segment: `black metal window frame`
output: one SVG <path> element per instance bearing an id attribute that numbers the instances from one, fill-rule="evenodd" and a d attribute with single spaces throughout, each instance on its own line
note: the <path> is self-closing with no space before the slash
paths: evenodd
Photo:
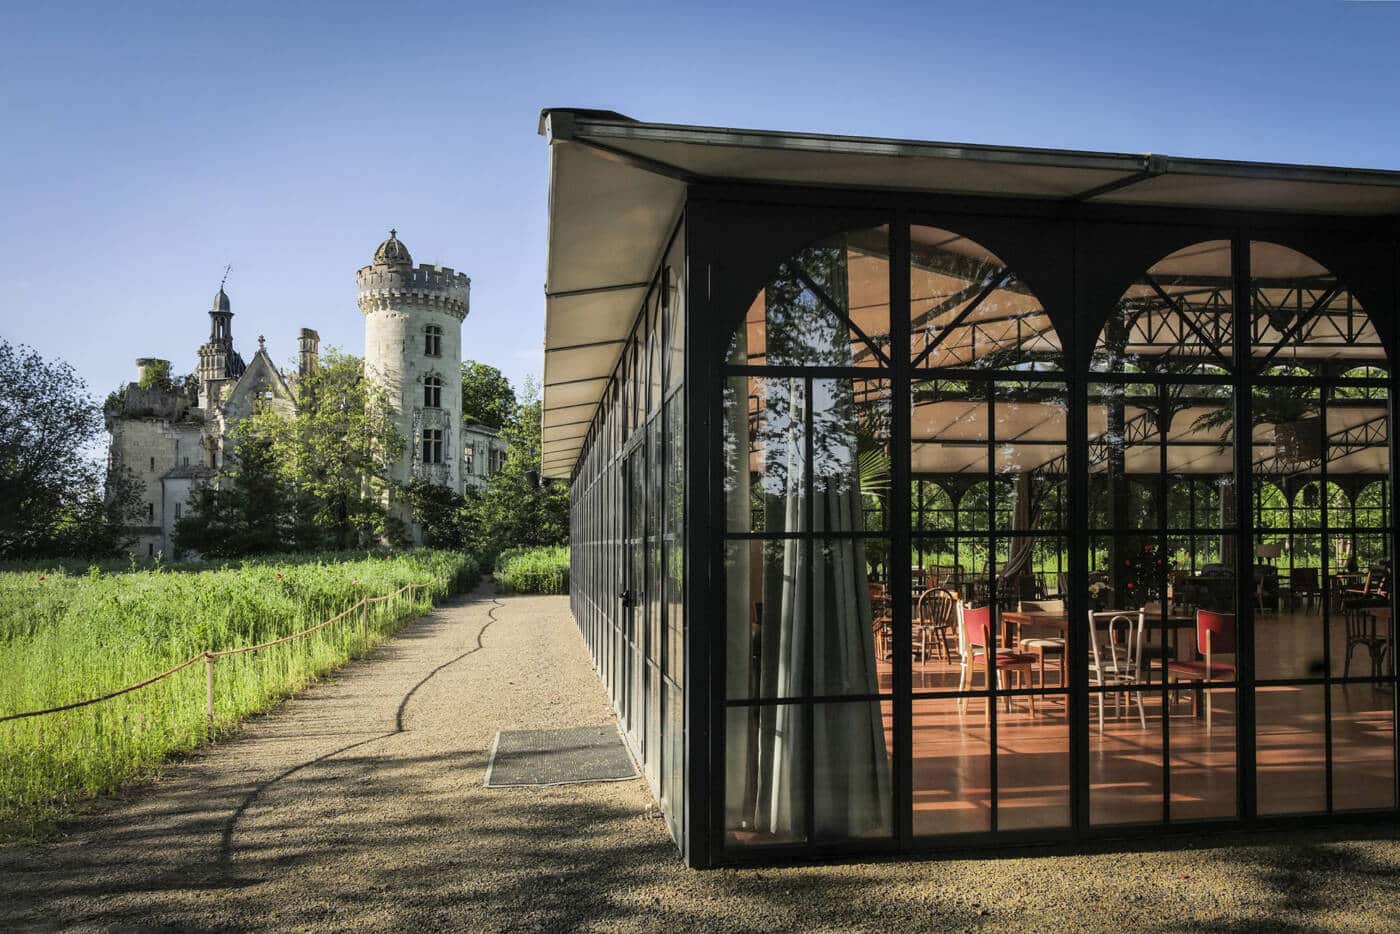
<path id="1" fill-rule="evenodd" d="M 997 251 L 998 241 L 984 232 L 1002 226 L 1013 237 L 1037 226 L 1057 226 L 1074 264 L 1071 294 L 1056 323 L 1068 361 L 1062 376 L 1071 401 L 1067 424 L 1070 510 L 1088 499 L 1088 460 L 1079 438 L 1086 437 L 1089 383 L 1151 381 L 1151 377 L 1094 373 L 1089 367 L 1089 349 L 1110 309 L 1089 307 L 1086 285 L 1094 278 L 1085 234 L 1098 225 L 1136 226 L 1146 231 L 1190 228 L 1175 248 L 1224 235 L 1233 244 L 1234 281 L 1247 281 L 1249 239 L 1289 243 L 1331 236 L 1364 240 L 1384 251 L 1391 273 L 1380 286 L 1389 307 L 1367 307 L 1392 350 L 1391 373 L 1381 384 L 1389 392 L 1391 417 L 1395 400 L 1394 327 L 1400 249 L 1393 225 L 1345 218 L 1311 218 L 1248 212 L 1114 207 L 864 191 L 817 191 L 725 183 L 692 186 L 687 209 L 692 257 L 691 318 L 708 322 L 703 352 L 695 339 L 689 347 L 692 371 L 712 374 L 689 388 L 694 411 L 691 462 L 708 455 L 707 468 L 691 472 L 690 481 L 705 495 L 692 514 L 691 549 L 704 552 L 709 562 L 707 591 L 692 594 L 688 612 L 705 620 L 708 633 L 691 627 L 691 644 L 709 679 L 702 692 L 692 681 L 688 690 L 704 708 L 690 716 L 692 757 L 688 792 L 696 812 L 706 814 L 704 828 L 691 824 L 687 858 L 694 865 L 847 855 L 887 850 L 914 851 L 1044 841 L 1112 838 L 1134 829 L 1128 825 L 1089 825 L 1089 684 L 1082 660 L 1071 667 L 1070 732 L 1071 826 L 1063 831 L 997 832 L 916 838 L 911 831 L 909 583 L 903 561 L 891 562 L 890 583 L 895 612 L 894 739 L 896 817 L 894 839 L 726 848 L 722 786 L 725 713 L 721 480 L 723 469 L 718 460 L 727 329 L 743 314 L 737 306 L 710 303 L 717 290 L 712 276 L 744 268 L 743 247 L 718 242 L 737 220 L 768 208 L 809 212 L 812 239 L 868 225 L 865 221 L 839 226 L 832 217 L 844 213 L 865 218 L 884 205 L 893 231 L 890 264 L 893 423 L 892 554 L 906 554 L 912 541 L 909 474 L 907 465 L 910 368 L 898 345 L 908 343 L 908 224 L 919 221 L 962 232 L 968 220 L 985 246 Z M 1236 746 L 1237 808 L 1235 820 L 1170 823 L 1152 821 L 1147 828 L 1185 829 L 1224 825 L 1251 828 L 1290 825 L 1315 820 L 1310 815 L 1264 816 L 1257 813 L 1255 793 L 1254 624 L 1245 575 L 1238 575 L 1239 705 Z M 1071 522 L 1068 534 L 1072 658 L 1080 658 L 1087 640 L 1088 527 Z M 1249 445 L 1236 445 L 1236 567 L 1252 567 L 1254 542 Z M 1236 386 L 1234 425 L 1249 424 L 1253 368 L 1239 365 L 1225 381 Z M 803 368 L 810 377 L 872 376 L 865 367 L 859 373 Z M 1365 812 L 1321 815 L 1325 821 L 1366 820 Z M 1238 300 L 1235 314 L 1250 319 L 1248 290 Z M 1395 694 L 1395 667 L 1382 679 Z M 1393 503 L 1396 494 L 1393 470 L 1386 497 Z M 1239 340 L 1236 353 L 1248 353 L 1249 344 Z M 1173 236 L 1153 231 L 1143 240 Z M 1393 431 L 1388 445 L 1394 463 Z M 1394 517 L 1389 534 L 1394 551 Z"/>
<path id="2" fill-rule="evenodd" d="M 594 411 L 580 413 L 584 442 L 571 479 L 571 606 L 578 627 L 620 723 L 622 735 L 668 820 L 668 828 L 678 846 L 685 845 L 685 743 L 670 733 L 684 729 L 686 601 L 673 592 L 676 576 L 666 563 L 675 559 L 685 563 L 678 582 L 688 587 L 689 559 L 685 547 L 686 503 L 667 500 L 668 487 L 685 455 L 685 362 L 671 354 L 674 326 L 686 327 L 684 296 L 672 294 L 682 275 L 684 216 L 678 219 L 619 351 L 618 361 Z M 671 437 L 679 430 L 681 444 Z"/>

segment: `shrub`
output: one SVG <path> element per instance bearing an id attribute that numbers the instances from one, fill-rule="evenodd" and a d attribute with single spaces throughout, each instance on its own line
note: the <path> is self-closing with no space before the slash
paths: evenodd
<path id="1" fill-rule="evenodd" d="M 561 546 L 508 549 L 497 558 L 496 577 L 510 592 L 537 594 L 564 594 L 568 592 L 570 560 L 569 548 Z"/>

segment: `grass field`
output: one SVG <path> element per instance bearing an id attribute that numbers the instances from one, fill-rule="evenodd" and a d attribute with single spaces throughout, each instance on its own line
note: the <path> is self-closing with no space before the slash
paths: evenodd
<path id="1" fill-rule="evenodd" d="M 496 578 L 511 592 L 526 594 L 568 594 L 570 561 L 569 548 L 562 546 L 509 549 L 499 556 L 496 563 Z"/>
<path id="2" fill-rule="evenodd" d="M 159 673 L 197 654 L 265 642 L 313 626 L 367 598 L 388 594 L 413 581 L 417 597 L 412 605 L 405 596 L 375 604 L 313 634 L 279 646 L 220 659 L 216 665 L 216 726 L 223 731 L 384 639 L 399 622 L 424 610 L 480 572 L 472 558 L 459 553 L 425 551 L 388 556 L 370 554 L 274 557 L 211 567 L 115 571 L 95 566 L 86 573 L 37 568 L 0 573 L 0 716 L 62 705 L 110 692 Z M 82 801 L 148 774 L 170 754 L 193 748 L 206 739 L 205 665 L 201 661 L 151 686 L 96 705 L 40 717 L 0 723 L 0 839 L 25 837 Z"/>

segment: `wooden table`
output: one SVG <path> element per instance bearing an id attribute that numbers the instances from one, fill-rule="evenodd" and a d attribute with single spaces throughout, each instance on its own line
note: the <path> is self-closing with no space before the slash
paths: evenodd
<path id="1" fill-rule="evenodd" d="M 1018 634 L 1022 626 L 1037 626 L 1058 629 L 1059 636 L 1067 639 L 1069 628 L 1069 615 L 1065 612 L 1043 611 L 1005 611 L 1001 614 L 1002 628 L 1002 642 L 1007 647 L 1015 647 L 1018 643 L 1013 637 L 1013 626 Z M 1165 628 L 1171 629 L 1173 638 L 1173 654 L 1179 650 L 1179 632 L 1183 629 L 1194 629 L 1196 624 L 1195 610 L 1188 612 L 1169 612 L 1165 621 Z M 1163 621 L 1160 611 L 1118 610 L 1095 611 L 1135 616 L 1142 611 L 1149 635 L 1155 629 L 1163 629 Z"/>

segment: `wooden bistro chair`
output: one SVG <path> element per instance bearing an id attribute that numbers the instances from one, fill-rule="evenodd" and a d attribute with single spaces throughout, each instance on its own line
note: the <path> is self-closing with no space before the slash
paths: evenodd
<path id="1" fill-rule="evenodd" d="M 1193 702 L 1193 716 L 1197 715 L 1200 695 L 1214 680 L 1231 680 L 1235 674 L 1233 659 L 1229 663 L 1218 661 L 1220 655 L 1233 656 L 1236 650 L 1236 635 L 1235 614 L 1200 609 L 1196 616 L 1197 650 L 1202 657 L 1198 659 L 1168 661 L 1167 678 L 1194 683 Z M 1212 707 L 1211 692 L 1206 689 L 1206 729 L 1210 732 Z"/>
<path id="2" fill-rule="evenodd" d="M 1387 632 L 1382 632 L 1372 606 L 1345 604 L 1344 609 L 1346 640 L 1346 651 L 1344 667 L 1344 677 L 1348 677 L 1353 655 L 1357 647 L 1364 646 L 1368 652 L 1373 678 L 1380 678 L 1385 659 L 1390 649 L 1390 640 Z"/>
<path id="3" fill-rule="evenodd" d="M 1059 685 L 1062 689 L 1067 685 L 1065 656 L 1066 652 L 1066 641 L 1064 637 L 1040 635 L 1018 639 L 1018 647 L 1021 652 L 1029 652 L 1037 656 L 1041 688 L 1046 687 L 1046 656 L 1050 656 L 1058 659 Z M 1021 601 L 1018 608 L 1024 612 L 1065 613 L 1065 602 L 1062 598 L 1053 600 Z"/>
<path id="4" fill-rule="evenodd" d="M 892 623 L 890 603 L 884 584 L 870 583 L 869 588 L 871 611 L 871 627 L 879 658 L 890 658 L 891 632 Z"/>
<path id="5" fill-rule="evenodd" d="M 1302 599 L 1304 609 L 1310 611 L 1316 603 L 1320 608 L 1322 593 L 1319 581 L 1319 572 L 1317 568 L 1307 567 L 1295 567 L 1290 570 L 1289 577 L 1289 602 L 1291 607 L 1297 605 L 1298 601 Z"/>
<path id="6" fill-rule="evenodd" d="M 1004 648 L 997 648 L 992 636 L 992 611 L 990 606 L 967 609 L 962 601 L 957 601 L 956 607 L 961 665 L 959 691 L 971 691 L 976 668 L 979 664 L 984 672 L 984 682 L 990 684 L 987 678 L 990 668 L 987 656 L 987 646 L 993 646 L 996 653 L 997 688 L 1003 689 L 1008 682 L 1008 674 L 1017 673 L 1019 683 L 1026 687 L 1033 687 L 1032 675 L 1036 660 L 1036 656 Z M 1028 695 L 1031 715 L 1035 714 L 1035 696 Z M 987 707 L 987 718 L 989 723 L 993 712 L 990 700 Z M 1011 697 L 1006 697 L 1006 710 L 1011 710 Z M 960 708 L 965 707 L 965 698 L 961 698 Z"/>
<path id="7" fill-rule="evenodd" d="M 925 669 L 931 641 L 944 662 L 951 662 L 949 639 L 955 636 L 957 599 L 953 593 L 945 589 L 937 588 L 924 591 L 919 597 L 916 610 L 916 642 L 922 665 Z"/>
<path id="8" fill-rule="evenodd" d="M 1134 685 L 1148 682 L 1144 649 L 1146 628 L 1144 611 L 1128 611 L 1109 610 L 1090 612 L 1089 628 L 1090 642 L 1089 676 L 1092 684 L 1105 687 Z M 1115 706 L 1121 716 L 1124 706 L 1121 695 L 1130 692 L 1136 701 L 1142 728 L 1147 728 L 1141 691 L 1121 692 L 1100 691 L 1096 693 L 1098 700 L 1098 719 L 1100 732 L 1104 727 L 1104 706 L 1107 694 L 1116 693 Z"/>

